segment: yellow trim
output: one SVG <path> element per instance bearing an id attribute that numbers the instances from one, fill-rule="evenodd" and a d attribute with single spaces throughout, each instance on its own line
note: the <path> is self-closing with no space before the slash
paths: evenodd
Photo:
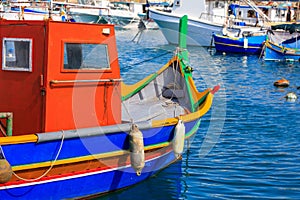
<path id="1" fill-rule="evenodd" d="M 193 91 L 193 94 L 194 102 L 197 102 L 198 101 L 209 92 L 212 90 L 209 88 L 202 92 L 198 92 L 198 91 L 194 82 L 191 76 L 190 78 L 189 76 L 188 80 L 191 87 Z"/>
<path id="2" fill-rule="evenodd" d="M 178 61 L 178 57 L 176 56 L 173 57 L 173 58 L 169 60 L 169 62 L 162 67 L 162 68 L 157 71 L 157 74 L 160 74 L 168 68 L 173 62 Z"/>
<path id="3" fill-rule="evenodd" d="M 272 22 L 268 23 L 271 25 L 269 26 L 273 26 L 285 24 L 293 24 L 296 22 L 291 21 L 293 22 Z"/>
<path id="4" fill-rule="evenodd" d="M 213 94 L 209 93 L 210 94 L 206 94 L 212 90 L 209 88 L 202 92 L 198 92 L 193 80 L 190 76 L 188 80 L 191 87 L 191 88 L 194 100 L 197 100 L 194 102 L 196 102 L 201 99 L 204 95 L 208 95 L 207 96 L 205 100 L 203 104 L 202 102 L 200 109 L 195 112 L 184 115 L 178 117 L 165 119 L 161 120 L 153 120 L 152 122 L 152 126 L 155 127 L 159 127 L 164 126 L 173 125 L 177 124 L 179 119 L 183 120 L 185 122 L 192 121 L 202 117 L 202 116 L 208 112 L 211 107 L 213 99 Z"/>
<path id="5" fill-rule="evenodd" d="M 57 160 L 54 164 L 54 166 L 79 162 L 89 161 L 91 160 L 109 158 L 107 157 L 119 156 L 129 154 L 129 151 L 123 150 L 119 151 L 118 151 L 93 155 L 79 157 L 66 159 L 61 160 Z M 23 170 L 27 170 L 39 168 L 50 167 L 52 164 L 51 160 L 47 162 L 44 162 L 40 163 L 32 164 L 17 166 L 13 166 L 12 169 L 15 172 Z M 165 147 L 169 146 L 172 143 L 170 142 L 165 142 L 163 143 L 147 146 L 143 149 L 146 151 L 147 151 Z M 185 139 L 189 138 L 190 137 L 186 137 Z"/>
<path id="6" fill-rule="evenodd" d="M 32 134 L 28 135 L 18 136 L 0 137 L 0 145 L 14 144 L 21 143 L 37 142 L 38 138 L 36 135 Z"/>
<path id="7" fill-rule="evenodd" d="M 57 160 L 54 164 L 54 166 L 66 164 L 68 164 L 80 162 L 93 160 L 98 159 L 102 159 L 115 156 L 119 156 L 129 154 L 129 151 L 121 150 L 119 151 L 111 152 L 94 155 L 85 156 L 73 158 L 70 158 L 61 160 Z M 44 162 L 32 164 L 17 166 L 13 166 L 12 169 L 14 172 L 23 170 L 27 170 L 37 168 L 50 167 L 52 164 L 51 160 L 46 162 Z M 165 142 L 163 143 L 150 146 L 147 146 L 143 149 L 146 151 L 164 147 L 168 146 L 171 143 L 169 142 Z"/>
<path id="8" fill-rule="evenodd" d="M 228 43 L 215 42 L 215 44 L 220 44 L 226 46 L 231 46 L 235 47 L 244 48 L 243 46 L 238 45 L 226 44 Z M 249 46 L 246 48 L 250 48 L 257 49 L 262 48 L 260 47 Z"/>
<path id="9" fill-rule="evenodd" d="M 229 36 L 225 36 L 217 34 L 215 35 L 218 37 L 219 37 L 223 38 L 228 39 L 228 38 L 232 40 L 239 40 L 239 38 Z"/>
<path id="10" fill-rule="evenodd" d="M 178 60 L 178 58 L 176 56 L 171 59 L 170 59 L 168 63 L 166 64 L 155 73 L 151 74 L 145 78 L 138 82 L 134 84 L 130 85 L 128 85 L 123 82 L 121 84 L 121 92 L 123 97 L 128 95 L 134 91 L 138 88 L 142 86 L 152 77 L 156 74 L 158 75 L 160 74 L 168 68 L 174 61 Z"/>
<path id="11" fill-rule="evenodd" d="M 146 83 L 144 82 L 146 82 L 155 74 L 151 74 L 142 80 L 132 85 L 128 85 L 123 82 L 121 82 L 121 90 L 122 96 L 126 96 L 128 95 L 137 88 L 140 87 Z"/>
<path id="12" fill-rule="evenodd" d="M 186 122 L 192 121 L 202 117 L 202 116 L 208 112 L 211 107 L 213 98 L 213 94 L 209 93 L 205 101 L 202 105 L 199 110 L 193 113 L 188 114 L 180 116 L 177 118 L 171 118 L 164 120 L 153 120 L 152 122 L 152 126 L 155 127 L 159 127 L 169 125 L 173 125 L 177 124 L 178 120 L 180 119 Z"/>
<path id="13" fill-rule="evenodd" d="M 295 52 L 298 52 L 293 48 L 292 48 L 281 46 L 275 43 L 268 40 L 265 43 L 266 46 L 274 51 L 279 52 L 277 53 L 282 53 L 288 55 L 298 55 L 300 54 Z M 280 51 L 276 49 L 275 49 L 271 46 L 273 45 L 281 49 L 280 50 Z"/>

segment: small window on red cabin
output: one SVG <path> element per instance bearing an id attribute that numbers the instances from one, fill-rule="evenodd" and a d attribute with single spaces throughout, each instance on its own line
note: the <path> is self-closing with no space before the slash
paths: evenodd
<path id="1" fill-rule="evenodd" d="M 32 39 L 12 38 L 3 38 L 2 53 L 2 70 L 21 71 L 32 71 Z"/>
<path id="2" fill-rule="evenodd" d="M 108 49 L 107 45 L 103 44 L 91 44 L 71 43 L 65 43 L 64 46 L 64 69 L 71 70 L 93 70 L 110 69 L 110 65 L 108 53 Z"/>

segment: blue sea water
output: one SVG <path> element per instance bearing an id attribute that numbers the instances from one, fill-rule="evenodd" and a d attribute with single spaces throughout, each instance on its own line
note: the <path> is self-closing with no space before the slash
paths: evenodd
<path id="1" fill-rule="evenodd" d="M 296 90 L 300 85 L 300 63 L 263 62 L 257 55 L 246 56 L 242 55 L 225 55 L 199 47 L 188 47 L 190 59 L 190 63 L 194 70 L 193 75 L 197 86 L 200 91 L 220 83 L 221 89 L 215 96 L 212 109 L 203 117 L 200 128 L 194 138 L 189 141 L 189 148 L 183 155 L 182 160 L 173 164 L 151 178 L 141 183 L 123 190 L 99 197 L 96 199 L 156 199 L 294 199 L 300 199 L 300 99 L 293 102 L 286 101 L 284 97 L 288 92 L 296 92 L 300 98 L 300 90 Z M 128 83 L 133 83 L 158 69 L 167 62 L 177 47 L 168 44 L 159 30 L 150 30 L 144 32 L 139 43 L 135 43 L 131 41 L 137 32 L 132 30 L 117 30 L 117 40 L 122 78 Z M 283 89 L 275 88 L 272 83 L 284 77 L 290 81 L 290 87 Z"/>

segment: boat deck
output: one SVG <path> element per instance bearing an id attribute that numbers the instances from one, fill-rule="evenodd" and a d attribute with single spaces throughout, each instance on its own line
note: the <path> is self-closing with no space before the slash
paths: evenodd
<path id="1" fill-rule="evenodd" d="M 131 101 L 127 102 L 122 105 L 122 122 L 129 122 L 132 120 L 131 119 L 135 122 L 147 121 L 152 120 L 161 120 L 174 117 L 185 114 L 187 112 L 185 108 L 179 105 L 178 100 L 177 98 L 171 99 L 173 100 L 167 98 L 161 97 L 162 98 L 157 98 L 149 99 L 141 101 Z"/>

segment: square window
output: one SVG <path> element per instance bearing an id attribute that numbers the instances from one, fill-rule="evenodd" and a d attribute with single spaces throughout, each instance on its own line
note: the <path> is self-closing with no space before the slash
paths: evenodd
<path id="1" fill-rule="evenodd" d="M 19 71 L 32 71 L 32 39 L 11 38 L 3 38 L 3 48 L 2 53 L 3 51 L 2 58 L 2 69 L 4 70 Z"/>
<path id="2" fill-rule="evenodd" d="M 108 54 L 108 50 L 107 45 L 99 44 L 91 44 L 71 43 L 65 43 L 64 46 L 64 64 L 63 69 L 74 70 L 91 70 L 108 69 L 110 68 L 110 64 Z"/>

